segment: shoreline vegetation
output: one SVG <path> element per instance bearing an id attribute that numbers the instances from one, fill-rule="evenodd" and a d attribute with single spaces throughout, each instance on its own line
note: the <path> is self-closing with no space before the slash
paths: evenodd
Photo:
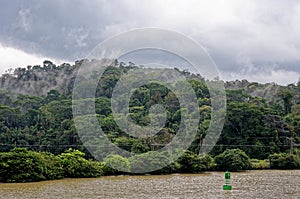
<path id="1" fill-rule="evenodd" d="M 117 124 L 111 110 L 113 92 L 117 82 L 131 70 L 144 68 L 131 62 L 127 64 L 114 59 L 100 77 L 99 71 L 91 71 L 90 77 L 83 77 L 77 89 L 73 90 L 77 72 L 83 62 L 92 62 L 97 64 L 97 60 L 84 60 L 76 61 L 73 65 L 65 63 L 59 66 L 47 60 L 41 65 L 29 66 L 22 68 L 11 69 L 0 77 L 0 182 L 27 182 L 66 178 L 87 177 L 95 177 L 109 175 L 118 175 L 123 173 L 106 166 L 117 163 L 131 171 L 142 171 L 141 167 L 148 166 L 155 169 L 155 163 L 150 156 L 172 141 L 179 131 L 183 114 L 188 109 L 180 107 L 180 101 L 174 92 L 167 87 L 155 82 L 141 86 L 134 90 L 129 100 L 129 107 L 119 107 L 121 112 L 128 109 L 126 117 L 135 124 L 143 127 L 149 125 L 152 119 L 151 108 L 158 104 L 164 107 L 165 114 L 156 114 L 166 118 L 165 124 L 155 135 L 147 137 L 135 137 L 120 128 Z M 245 80 L 224 82 L 226 94 L 226 116 L 220 137 L 208 155 L 197 155 L 205 142 L 206 134 L 211 122 L 212 106 L 210 92 L 206 85 L 206 80 L 199 74 L 194 74 L 174 67 L 174 70 L 186 79 L 195 92 L 199 108 L 199 122 L 194 140 L 189 147 L 178 160 L 161 169 L 149 174 L 188 173 L 194 173 L 217 170 L 241 171 L 251 169 L 299 169 L 300 161 L 300 82 L 284 86 L 273 83 L 262 84 Z M 91 115 L 95 116 L 99 123 L 104 134 L 114 145 L 133 154 L 137 154 L 149 162 L 136 164 L 135 156 L 127 158 L 116 155 L 108 148 L 95 148 L 94 153 L 99 157 L 106 157 L 102 162 L 96 161 L 85 145 L 98 146 L 102 139 L 91 139 L 83 144 L 77 131 L 77 127 L 84 129 Z M 81 123 L 76 126 L 71 106 L 81 106 L 80 119 Z M 96 79 L 98 83 L 94 98 L 89 97 L 89 91 L 91 84 Z M 168 156 L 164 154 L 158 154 L 164 162 L 168 160 Z M 128 80 L 137 81 L 133 76 L 128 76 Z M 91 105 L 96 111 L 90 112 Z M 222 81 L 217 78 L 209 81 Z M 180 90 L 180 81 L 177 85 Z M 100 132 L 91 132 L 96 134 Z"/>
<path id="2" fill-rule="evenodd" d="M 131 166 L 132 158 L 127 158 L 117 155 L 112 155 L 106 158 L 101 162 L 94 160 L 89 160 L 84 158 L 85 154 L 79 150 L 69 149 L 59 155 L 54 155 L 48 152 L 39 152 L 27 150 L 26 148 L 14 148 L 10 152 L 0 152 L 0 182 L 4 183 L 23 182 L 34 182 L 48 180 L 53 180 L 67 178 L 89 178 L 105 176 L 124 175 L 134 175 L 149 174 L 160 175 L 178 173 L 202 173 L 208 171 L 238 171 L 255 170 L 278 169 L 300 169 L 300 159 L 298 155 L 282 153 L 270 155 L 267 160 L 250 159 L 241 149 L 229 149 L 214 157 L 207 155 L 197 155 L 190 151 L 185 151 L 179 159 L 167 166 L 159 170 L 147 173 L 141 173 L 135 174 Z M 128 165 L 128 171 L 133 171 L 133 173 L 129 172 L 124 172 L 113 169 L 106 165 L 112 162 L 121 165 Z"/>

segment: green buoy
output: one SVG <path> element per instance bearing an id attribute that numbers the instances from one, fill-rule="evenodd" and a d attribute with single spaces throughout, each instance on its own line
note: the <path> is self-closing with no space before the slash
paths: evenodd
<path id="1" fill-rule="evenodd" d="M 232 186 L 230 184 L 230 172 L 226 171 L 225 174 L 225 184 L 223 186 L 223 190 L 232 190 Z"/>

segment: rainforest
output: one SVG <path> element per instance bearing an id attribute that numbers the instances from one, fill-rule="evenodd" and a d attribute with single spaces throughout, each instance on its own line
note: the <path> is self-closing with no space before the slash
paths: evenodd
<path id="1" fill-rule="evenodd" d="M 110 154 L 101 161 L 96 160 L 82 142 L 74 124 L 72 109 L 72 93 L 77 72 L 83 60 L 76 61 L 73 65 L 69 64 L 56 65 L 48 60 L 41 65 L 22 67 L 9 70 L 0 77 L 0 182 L 22 182 L 48 180 L 65 178 L 94 177 L 109 175 L 130 174 L 132 170 L 136 170 L 135 156 L 127 158 L 119 155 Z M 264 84 L 242 80 L 223 82 L 226 90 L 227 105 L 225 123 L 218 141 L 209 154 L 198 154 L 205 138 L 207 130 L 210 124 L 212 108 L 210 94 L 203 77 L 199 74 L 194 74 L 187 71 L 173 68 L 184 76 L 195 92 L 199 106 L 200 118 L 197 133 L 190 147 L 182 153 L 181 157 L 167 166 L 149 174 L 192 173 L 200 173 L 206 171 L 239 171 L 253 169 L 300 169 L 300 82 L 284 86 L 273 83 Z M 116 146 L 145 158 L 144 166 L 157 163 L 148 160 L 153 156 L 159 155 L 162 161 L 169 159 L 166 153 L 156 154 L 152 152 L 158 150 L 171 141 L 177 132 L 181 117 L 181 110 L 178 98 L 170 89 L 155 83 L 144 85 L 135 90 L 129 101 L 130 119 L 139 125 L 146 126 L 149 122 L 149 108 L 158 103 L 163 104 L 166 111 L 166 123 L 160 131 L 153 136 L 145 138 L 136 138 L 129 135 L 119 128 L 112 115 L 111 100 L 113 89 L 120 78 L 130 70 L 143 67 L 132 63 L 125 63 L 114 60 L 112 65 L 108 66 L 101 78 L 96 70 L 92 73 L 99 81 L 95 95 L 95 112 L 100 125 L 105 134 Z M 128 168 L 128 172 L 119 171 L 108 166 L 111 161 Z"/>

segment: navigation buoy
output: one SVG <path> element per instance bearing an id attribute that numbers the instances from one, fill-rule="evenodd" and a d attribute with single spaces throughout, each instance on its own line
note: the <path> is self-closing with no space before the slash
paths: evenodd
<path id="1" fill-rule="evenodd" d="M 230 172 L 226 171 L 225 174 L 225 184 L 223 186 L 223 190 L 232 190 L 232 186 L 230 184 Z"/>

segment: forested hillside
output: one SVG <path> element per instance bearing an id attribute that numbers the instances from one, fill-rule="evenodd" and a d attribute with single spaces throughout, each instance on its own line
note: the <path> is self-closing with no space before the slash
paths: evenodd
<path id="1" fill-rule="evenodd" d="M 47 151 L 58 154 L 69 148 L 78 149 L 85 152 L 88 157 L 91 156 L 80 141 L 75 129 L 72 112 L 72 89 L 77 71 L 82 61 L 77 61 L 74 65 L 64 64 L 57 66 L 49 61 L 45 61 L 42 66 L 30 66 L 9 71 L 0 78 L 0 151 L 8 151 L 16 147 L 23 147 L 38 151 Z M 281 86 L 273 83 L 265 84 L 244 81 L 225 82 L 227 98 L 227 115 L 223 130 L 217 144 L 211 152 L 214 157 L 229 148 L 239 148 L 252 158 L 265 159 L 271 154 L 283 152 L 295 152 L 300 142 L 300 82 L 296 85 Z M 181 113 L 178 100 L 172 91 L 163 86 L 156 84 L 145 85 L 136 90 L 130 101 L 130 117 L 138 124 L 145 127 L 149 122 L 148 112 L 150 107 L 158 102 L 165 105 L 167 112 L 167 121 L 163 129 L 150 139 L 138 139 L 125 134 L 116 124 L 111 114 L 110 101 L 113 88 L 120 77 L 133 67 L 140 67 L 131 63 L 127 65 L 116 60 L 113 65 L 108 68 L 100 79 L 96 94 L 96 113 L 103 130 L 113 143 L 122 148 L 137 153 L 142 153 L 152 150 L 156 150 L 171 141 L 178 128 Z M 197 135 L 189 150 L 193 152 L 198 153 L 210 122 L 211 105 L 209 92 L 202 77 L 185 71 L 181 71 L 195 90 L 198 99 L 201 118 Z"/>

